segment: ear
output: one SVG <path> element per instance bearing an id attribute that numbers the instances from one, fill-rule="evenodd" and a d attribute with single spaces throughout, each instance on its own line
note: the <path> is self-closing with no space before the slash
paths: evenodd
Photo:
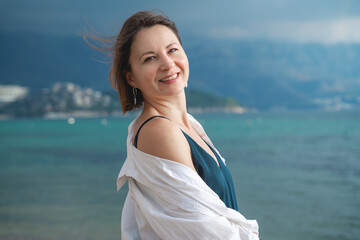
<path id="1" fill-rule="evenodd" d="M 135 81 L 134 81 L 132 76 L 130 72 L 128 72 L 130 71 L 126 72 L 126 79 L 128 83 L 128 84 L 134 88 L 136 88 Z"/>

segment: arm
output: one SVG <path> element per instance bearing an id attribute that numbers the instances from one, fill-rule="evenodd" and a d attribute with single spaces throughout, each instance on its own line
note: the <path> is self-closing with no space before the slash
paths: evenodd
<path id="1" fill-rule="evenodd" d="M 159 118 L 155 118 L 147 123 L 142 129 L 139 134 L 138 141 L 138 149 L 148 154 L 173 161 L 184 165 L 196 171 L 193 164 L 191 155 L 191 151 L 187 141 L 182 132 L 180 128 L 167 119 Z"/>
<path id="2" fill-rule="evenodd" d="M 254 232 L 258 231 L 256 221 L 247 220 L 238 212 L 228 208 L 210 188 L 203 182 L 194 169 L 191 158 L 191 153 L 186 140 L 181 131 L 165 119 L 156 119 L 163 121 L 164 125 L 157 121 L 145 126 L 139 135 L 138 148 L 130 147 L 130 156 L 133 156 L 134 171 L 129 175 L 129 192 L 134 203 L 136 219 L 148 226 L 162 239 L 258 239 Z M 149 229 L 144 227 L 139 229 Z"/>
<path id="3" fill-rule="evenodd" d="M 195 201 L 179 196 L 179 192 L 171 196 L 171 192 L 159 194 L 156 188 L 149 188 L 135 181 L 130 180 L 130 193 L 136 204 L 135 213 L 140 222 L 148 222 L 144 226 L 150 226 L 155 234 L 161 239 L 177 240 L 190 239 L 206 240 L 211 239 L 242 240 L 258 240 L 257 235 L 243 225 L 239 224 L 226 216 L 226 214 L 219 214 L 207 208 L 196 200 Z M 145 240 L 147 235 L 143 236 Z M 172 198 L 169 202 L 168 198 Z"/>

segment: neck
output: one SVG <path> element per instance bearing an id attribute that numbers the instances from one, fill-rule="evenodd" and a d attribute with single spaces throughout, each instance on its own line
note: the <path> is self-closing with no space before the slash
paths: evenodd
<path id="1" fill-rule="evenodd" d="M 142 114 L 146 115 L 147 117 L 155 115 L 160 115 L 166 117 L 175 123 L 184 128 L 190 128 L 190 124 L 187 117 L 186 101 L 185 92 L 183 92 L 176 96 L 169 98 L 165 99 L 145 99 Z"/>

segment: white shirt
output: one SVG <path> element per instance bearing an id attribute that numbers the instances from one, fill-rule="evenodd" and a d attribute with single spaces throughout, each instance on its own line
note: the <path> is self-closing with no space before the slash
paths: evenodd
<path id="1" fill-rule="evenodd" d="M 202 239 L 247 240 L 258 240 L 258 225 L 256 220 L 248 220 L 237 211 L 227 207 L 214 191 L 207 185 L 195 171 L 185 165 L 169 160 L 147 154 L 135 148 L 132 142 L 134 134 L 134 120 L 129 127 L 127 142 L 127 157 L 117 179 L 117 189 L 119 190 L 128 179 L 129 189 L 124 205 L 122 215 L 122 240 L 129 240 L 141 239 L 145 240 L 162 239 L 177 240 L 194 239 L 198 240 Z M 195 130 L 205 141 L 215 149 L 202 127 L 192 116 L 188 115 L 189 121 Z"/>

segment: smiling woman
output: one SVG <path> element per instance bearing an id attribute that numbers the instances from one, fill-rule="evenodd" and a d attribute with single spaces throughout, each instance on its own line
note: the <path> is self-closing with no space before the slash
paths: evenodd
<path id="1" fill-rule="evenodd" d="M 200 123 L 187 113 L 185 91 L 189 75 L 189 64 L 175 24 L 165 16 L 145 11 L 136 13 L 125 22 L 113 47 L 113 60 L 110 77 L 113 86 L 119 93 L 124 114 L 133 109 L 143 106 L 141 113 L 130 125 L 127 140 L 127 157 L 117 179 L 118 190 L 128 181 L 129 187 L 122 214 L 122 239 L 258 239 L 258 225 L 256 220 L 247 220 L 238 210 L 232 177 L 223 159 L 206 134 Z"/>
<path id="2" fill-rule="evenodd" d="M 179 40 L 176 36 L 168 27 L 161 25 L 155 25 L 151 27 L 142 29 L 141 31 L 137 33 L 133 40 L 129 62 L 131 67 L 126 76 L 127 81 L 133 88 L 138 89 L 142 94 L 145 100 L 152 102 L 154 98 L 167 98 L 176 95 L 182 94 L 188 79 L 189 71 L 188 60 Z"/>

